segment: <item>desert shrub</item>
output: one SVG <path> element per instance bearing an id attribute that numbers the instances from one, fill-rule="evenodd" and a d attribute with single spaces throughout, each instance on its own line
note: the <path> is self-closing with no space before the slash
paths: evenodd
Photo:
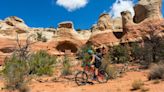
<path id="1" fill-rule="evenodd" d="M 42 32 L 37 32 L 37 41 L 47 42 L 47 38 L 44 36 L 43 36 Z"/>
<path id="2" fill-rule="evenodd" d="M 37 32 L 37 41 L 41 41 L 42 37 L 42 33 L 41 32 Z"/>
<path id="3" fill-rule="evenodd" d="M 11 90 L 15 90 L 17 89 L 21 92 L 25 92 L 27 88 L 26 83 L 29 81 L 27 80 L 26 80 L 28 75 L 29 69 L 29 68 L 26 62 L 25 61 L 21 61 L 16 55 L 11 56 L 13 57 L 7 58 L 6 58 L 4 62 L 5 62 L 3 72 L 2 70 L 5 79 L 6 81 L 6 88 Z"/>
<path id="4" fill-rule="evenodd" d="M 110 53 L 111 61 L 114 63 L 127 63 L 130 59 L 130 58 L 127 47 L 126 46 L 118 45 L 119 46 L 115 46 L 111 48 Z"/>
<path id="5" fill-rule="evenodd" d="M 158 79 L 164 79 L 164 64 L 157 64 L 153 65 L 150 69 L 150 71 L 148 77 L 149 80 Z"/>
<path id="6" fill-rule="evenodd" d="M 144 84 L 142 80 L 135 80 L 134 82 L 133 80 L 132 86 L 132 90 L 136 90 L 141 89 L 141 88 Z"/>
<path id="7" fill-rule="evenodd" d="M 68 56 L 65 55 L 63 61 L 63 62 L 62 75 L 67 76 L 65 75 L 70 75 L 72 73 L 71 69 L 70 58 L 69 60 Z"/>
<path id="8" fill-rule="evenodd" d="M 102 63 L 100 68 L 103 69 L 107 69 L 105 68 L 109 65 L 107 64 L 111 64 L 111 62 L 109 54 L 105 54 L 107 55 L 104 55 L 102 59 Z"/>
<path id="9" fill-rule="evenodd" d="M 139 43 L 132 43 L 131 45 L 130 43 L 131 51 L 131 56 L 135 62 L 135 60 L 142 60 L 143 59 L 142 55 L 143 57 L 142 53 L 143 55 L 143 50 L 141 46 L 139 46 Z"/>
<path id="10" fill-rule="evenodd" d="M 156 63 L 164 59 L 163 57 L 164 53 L 164 39 L 160 37 L 159 37 L 153 33 L 149 35 L 151 36 L 148 38 L 145 37 L 144 40 L 144 46 L 143 50 L 144 48 L 143 54 L 144 52 L 144 58 L 145 56 L 144 60 L 147 62 L 148 60 L 150 63 L 154 62 L 152 63 Z"/>
<path id="11" fill-rule="evenodd" d="M 110 79 L 115 79 L 117 76 L 117 68 L 108 64 L 105 69 L 105 70 L 107 73 Z"/>
<path id="12" fill-rule="evenodd" d="M 77 29 L 75 30 L 77 31 L 81 31 L 81 29 L 79 28 Z"/>
<path id="13" fill-rule="evenodd" d="M 30 70 L 30 74 L 36 74 L 40 76 L 43 75 L 52 75 L 53 73 L 53 68 L 56 62 L 56 57 L 50 55 L 45 51 L 41 50 L 41 51 L 36 52 L 38 53 L 33 54 L 30 63 L 29 61 Z"/>

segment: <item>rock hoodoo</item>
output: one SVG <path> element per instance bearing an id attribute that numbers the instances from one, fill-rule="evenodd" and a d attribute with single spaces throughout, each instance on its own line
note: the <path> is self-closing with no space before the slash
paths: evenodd
<path id="1" fill-rule="evenodd" d="M 133 24 L 133 19 L 131 13 L 132 12 L 127 11 L 123 11 L 122 13 L 121 11 L 122 21 L 122 25 L 123 29 L 128 25 L 133 25 L 134 23 Z"/>
<path id="2" fill-rule="evenodd" d="M 113 18 L 112 24 L 113 22 L 113 32 L 122 32 L 123 31 L 122 28 L 123 30 L 122 25 L 122 18 L 118 17 L 114 19 Z"/>
<path id="3" fill-rule="evenodd" d="M 92 30 L 94 31 L 98 30 L 96 31 L 102 31 L 110 29 L 112 29 L 112 24 L 111 19 L 109 15 L 109 14 L 104 13 L 102 14 L 101 14 L 98 21 L 96 25 L 94 25 Z"/>

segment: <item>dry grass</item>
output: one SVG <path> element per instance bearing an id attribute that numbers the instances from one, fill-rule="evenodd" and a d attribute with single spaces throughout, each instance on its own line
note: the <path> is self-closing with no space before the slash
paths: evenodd
<path id="1" fill-rule="evenodd" d="M 144 84 L 144 82 L 143 81 L 139 79 L 140 80 L 135 80 L 132 84 L 132 90 L 137 90 L 141 89 Z"/>
<path id="2" fill-rule="evenodd" d="M 151 89 L 143 87 L 142 87 L 141 90 L 141 92 L 147 92 Z"/>

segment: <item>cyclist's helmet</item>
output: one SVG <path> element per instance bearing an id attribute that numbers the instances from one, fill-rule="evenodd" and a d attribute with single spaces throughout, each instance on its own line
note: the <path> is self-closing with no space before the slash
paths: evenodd
<path id="1" fill-rule="evenodd" d="M 88 50 L 87 53 L 89 54 L 93 54 L 93 51 L 92 50 Z"/>

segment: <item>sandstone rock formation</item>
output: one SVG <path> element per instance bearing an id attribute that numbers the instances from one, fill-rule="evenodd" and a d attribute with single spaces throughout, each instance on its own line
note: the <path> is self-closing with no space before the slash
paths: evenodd
<path id="1" fill-rule="evenodd" d="M 122 24 L 122 18 L 118 17 L 112 20 L 113 26 L 113 32 L 122 32 L 123 31 Z"/>
<path id="2" fill-rule="evenodd" d="M 121 42 L 129 42 L 134 41 L 132 42 L 142 40 L 142 37 L 146 36 L 150 34 L 150 32 L 155 32 L 156 34 L 160 34 L 160 31 L 161 33 L 163 29 L 164 31 L 164 19 L 153 19 L 145 20 L 140 23 L 136 24 L 132 22 L 134 21 L 132 21 L 130 15 L 129 17 L 129 12 L 126 11 L 121 13 L 122 16 L 124 35 L 121 39 Z"/>
<path id="3" fill-rule="evenodd" d="M 134 25 L 133 19 L 131 13 L 132 12 L 127 11 L 123 11 L 122 13 L 121 11 L 122 21 L 122 27 L 124 28 L 128 25 Z M 123 28 L 123 30 L 124 30 L 124 29 Z"/>
<path id="4" fill-rule="evenodd" d="M 113 33 L 113 32 L 108 31 L 105 31 L 101 32 L 97 32 L 92 34 L 89 40 L 89 43 L 93 44 L 93 45 L 98 47 L 102 45 L 111 46 L 118 45 L 119 44 L 119 40 Z"/>
<path id="5" fill-rule="evenodd" d="M 58 24 L 58 28 L 68 28 L 73 29 L 73 23 L 70 21 L 64 21 L 66 22 L 62 22 Z"/>
<path id="6" fill-rule="evenodd" d="M 3 64 L 3 60 L 6 56 L 10 56 L 14 50 L 16 46 L 16 34 L 19 34 L 19 37 L 22 43 L 25 43 L 25 38 L 26 40 L 27 36 L 32 34 L 37 35 L 38 32 L 43 34 L 48 40 L 47 42 L 43 42 L 39 41 L 31 46 L 31 51 L 45 50 L 52 54 L 57 55 L 63 55 L 66 53 L 73 54 L 77 52 L 80 47 L 88 43 L 92 43 L 94 46 L 98 47 L 102 45 L 109 46 L 117 45 L 121 43 L 126 43 L 131 42 L 142 41 L 143 37 L 145 36 L 149 37 L 150 32 L 155 32 L 156 35 L 164 36 L 164 19 L 162 18 L 161 9 L 161 4 L 162 0 L 139 0 L 139 3 L 134 7 L 135 13 L 134 19 L 132 16 L 130 12 L 128 11 L 121 12 L 122 18 L 111 19 L 109 15 L 107 14 L 101 14 L 98 20 L 97 24 L 93 25 L 91 30 L 87 30 L 75 31 L 74 27 L 72 22 L 68 21 L 62 22 L 58 24 L 58 28 L 29 28 L 22 19 L 19 18 L 14 16 L 7 18 L 4 20 L 0 21 L 0 44 L 1 42 L 0 49 L 0 66 L 2 62 Z"/>
<path id="7" fill-rule="evenodd" d="M 101 14 L 97 23 L 97 24 L 92 27 L 92 31 L 102 31 L 110 29 L 112 29 L 112 24 L 111 19 L 109 15 L 109 14 L 104 13 L 102 14 Z"/>
<path id="8" fill-rule="evenodd" d="M 17 33 L 26 33 L 29 29 L 29 28 L 22 19 L 19 18 L 15 16 L 12 16 L 5 19 L 5 20 L 0 22 L 0 27 L 1 33 L 4 33 L 8 35 L 15 35 Z"/>
<path id="9" fill-rule="evenodd" d="M 16 41 L 12 39 L 1 37 L 0 40 L 1 45 L 0 46 L 0 65 L 1 65 L 5 62 L 3 62 L 6 57 L 11 55 L 11 54 L 14 50 L 16 47 Z"/>
<path id="10" fill-rule="evenodd" d="M 88 41 L 92 33 L 91 30 L 80 30 L 82 31 L 78 31 L 78 35 L 79 33 L 83 38 L 84 40 Z"/>
<path id="11" fill-rule="evenodd" d="M 135 12 L 134 21 L 135 23 L 139 23 L 145 19 L 160 18 L 162 18 L 161 10 L 162 4 L 162 0 L 139 0 L 138 4 L 134 6 L 136 7 L 134 7 Z"/>
<path id="12" fill-rule="evenodd" d="M 64 53 L 66 51 L 70 50 L 70 53 L 76 53 L 80 47 L 84 45 L 87 41 L 89 38 L 89 37 L 87 38 L 80 34 L 76 31 L 72 28 L 74 28 L 72 24 L 64 22 L 62 22 L 54 33 L 54 36 L 50 43 L 54 43 L 53 46 L 56 50 L 57 51 L 59 51 L 59 53 Z"/>

